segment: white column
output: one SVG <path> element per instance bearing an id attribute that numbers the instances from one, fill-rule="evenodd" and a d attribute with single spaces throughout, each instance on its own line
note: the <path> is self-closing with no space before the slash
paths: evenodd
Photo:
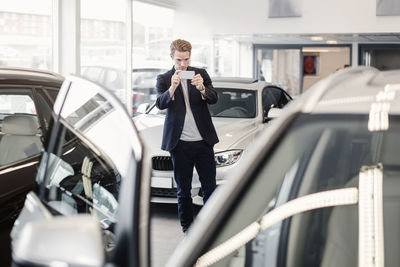
<path id="1" fill-rule="evenodd" d="M 54 0 L 53 3 L 54 18 L 53 27 L 53 52 L 54 71 L 63 75 L 74 74 L 80 74 L 80 0 Z"/>

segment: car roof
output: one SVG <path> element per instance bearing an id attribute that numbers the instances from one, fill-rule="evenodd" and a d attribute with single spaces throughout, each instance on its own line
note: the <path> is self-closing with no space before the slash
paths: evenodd
<path id="1" fill-rule="evenodd" d="M 10 84 L 33 85 L 44 85 L 49 86 L 60 87 L 64 81 L 64 77 L 56 73 L 48 71 L 27 68 L 7 67 L 0 67 L 0 84 Z"/>
<path id="2" fill-rule="evenodd" d="M 214 82 L 218 82 L 233 83 L 237 83 L 250 84 L 258 82 L 258 80 L 253 78 L 249 78 L 233 77 L 213 77 L 212 80 Z"/>
<path id="3" fill-rule="evenodd" d="M 211 79 L 214 87 L 217 88 L 236 88 L 241 89 L 258 90 L 259 88 L 263 88 L 267 86 L 271 86 L 281 88 L 281 87 L 275 84 L 263 81 L 258 81 L 257 79 L 251 78 L 229 77 L 215 77 Z"/>
<path id="4" fill-rule="evenodd" d="M 386 103 L 390 105 L 389 114 L 400 114 L 400 94 L 397 92 L 400 91 L 400 70 L 390 71 L 378 71 L 377 69 L 368 67 L 354 67 L 341 70 L 318 83 L 307 91 L 299 100 L 302 100 L 302 112 L 323 113 L 333 113 L 368 114 L 371 110 L 371 105 L 382 105 Z"/>

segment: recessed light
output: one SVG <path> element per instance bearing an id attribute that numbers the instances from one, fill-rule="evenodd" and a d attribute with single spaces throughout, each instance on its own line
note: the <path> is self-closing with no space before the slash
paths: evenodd
<path id="1" fill-rule="evenodd" d="M 328 44 L 337 44 L 337 41 L 335 40 L 329 40 L 325 42 Z"/>
<path id="2" fill-rule="evenodd" d="M 312 36 L 311 39 L 313 41 L 322 41 L 323 39 L 323 37 L 321 36 Z"/>

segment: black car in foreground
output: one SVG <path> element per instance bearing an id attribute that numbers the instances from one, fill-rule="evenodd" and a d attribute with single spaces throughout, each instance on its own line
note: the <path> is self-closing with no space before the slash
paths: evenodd
<path id="1" fill-rule="evenodd" d="M 265 129 L 248 149 L 241 163 L 224 186 L 220 186 L 200 212 L 188 234 L 177 248 L 166 265 L 170 267 L 205 266 L 291 266 L 400 266 L 400 228 L 400 160 L 398 156 L 400 149 L 400 71 L 380 72 L 371 68 L 350 68 L 338 72 L 315 85 L 304 94 L 288 105 L 286 110 Z M 143 153 L 138 136 L 128 117 L 114 101 L 105 101 L 100 89 L 89 105 L 73 104 L 68 95 L 74 91 L 74 80 L 68 92 L 64 87 L 55 107 L 61 117 L 55 124 L 53 137 L 42 161 L 37 179 L 40 190 L 29 194 L 25 207 L 14 229 L 13 259 L 16 266 L 136 266 L 149 267 L 149 241 L 148 224 L 149 220 L 150 164 Z M 107 128 L 114 127 L 107 137 L 122 134 L 115 125 L 115 117 L 107 118 L 114 108 L 123 125 L 125 134 L 120 137 L 123 147 L 116 142 L 107 149 L 94 140 Z M 22 225 L 23 214 L 29 216 L 29 210 L 38 216 L 36 220 Z M 116 166 L 107 182 L 101 181 L 111 166 Z M 97 188 L 107 186 L 103 196 L 94 193 Z M 131 164 L 125 172 L 122 163 L 128 160 Z M 112 206 L 113 201 L 118 193 L 118 206 Z M 116 183 L 116 174 L 120 174 L 121 184 Z M 100 120 L 101 127 L 97 127 L 95 118 Z M 111 153 L 115 148 L 120 150 L 118 154 Z M 120 158 L 115 157 L 120 153 L 126 156 Z M 90 132 L 97 128 L 100 132 Z"/>
<path id="2" fill-rule="evenodd" d="M 53 105 L 64 78 L 56 73 L 20 68 L 0 67 L 0 266 L 7 266 L 11 259 L 9 234 L 14 221 L 22 207 L 27 193 L 32 190 L 42 147 L 42 141 L 48 130 L 52 112 Z"/>

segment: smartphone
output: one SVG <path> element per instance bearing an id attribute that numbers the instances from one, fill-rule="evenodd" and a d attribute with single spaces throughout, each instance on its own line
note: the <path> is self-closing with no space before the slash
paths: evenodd
<path id="1" fill-rule="evenodd" d="M 190 80 L 194 78 L 195 74 L 195 72 L 193 71 L 182 71 L 177 74 L 182 78 L 180 79 L 189 80 Z"/>

